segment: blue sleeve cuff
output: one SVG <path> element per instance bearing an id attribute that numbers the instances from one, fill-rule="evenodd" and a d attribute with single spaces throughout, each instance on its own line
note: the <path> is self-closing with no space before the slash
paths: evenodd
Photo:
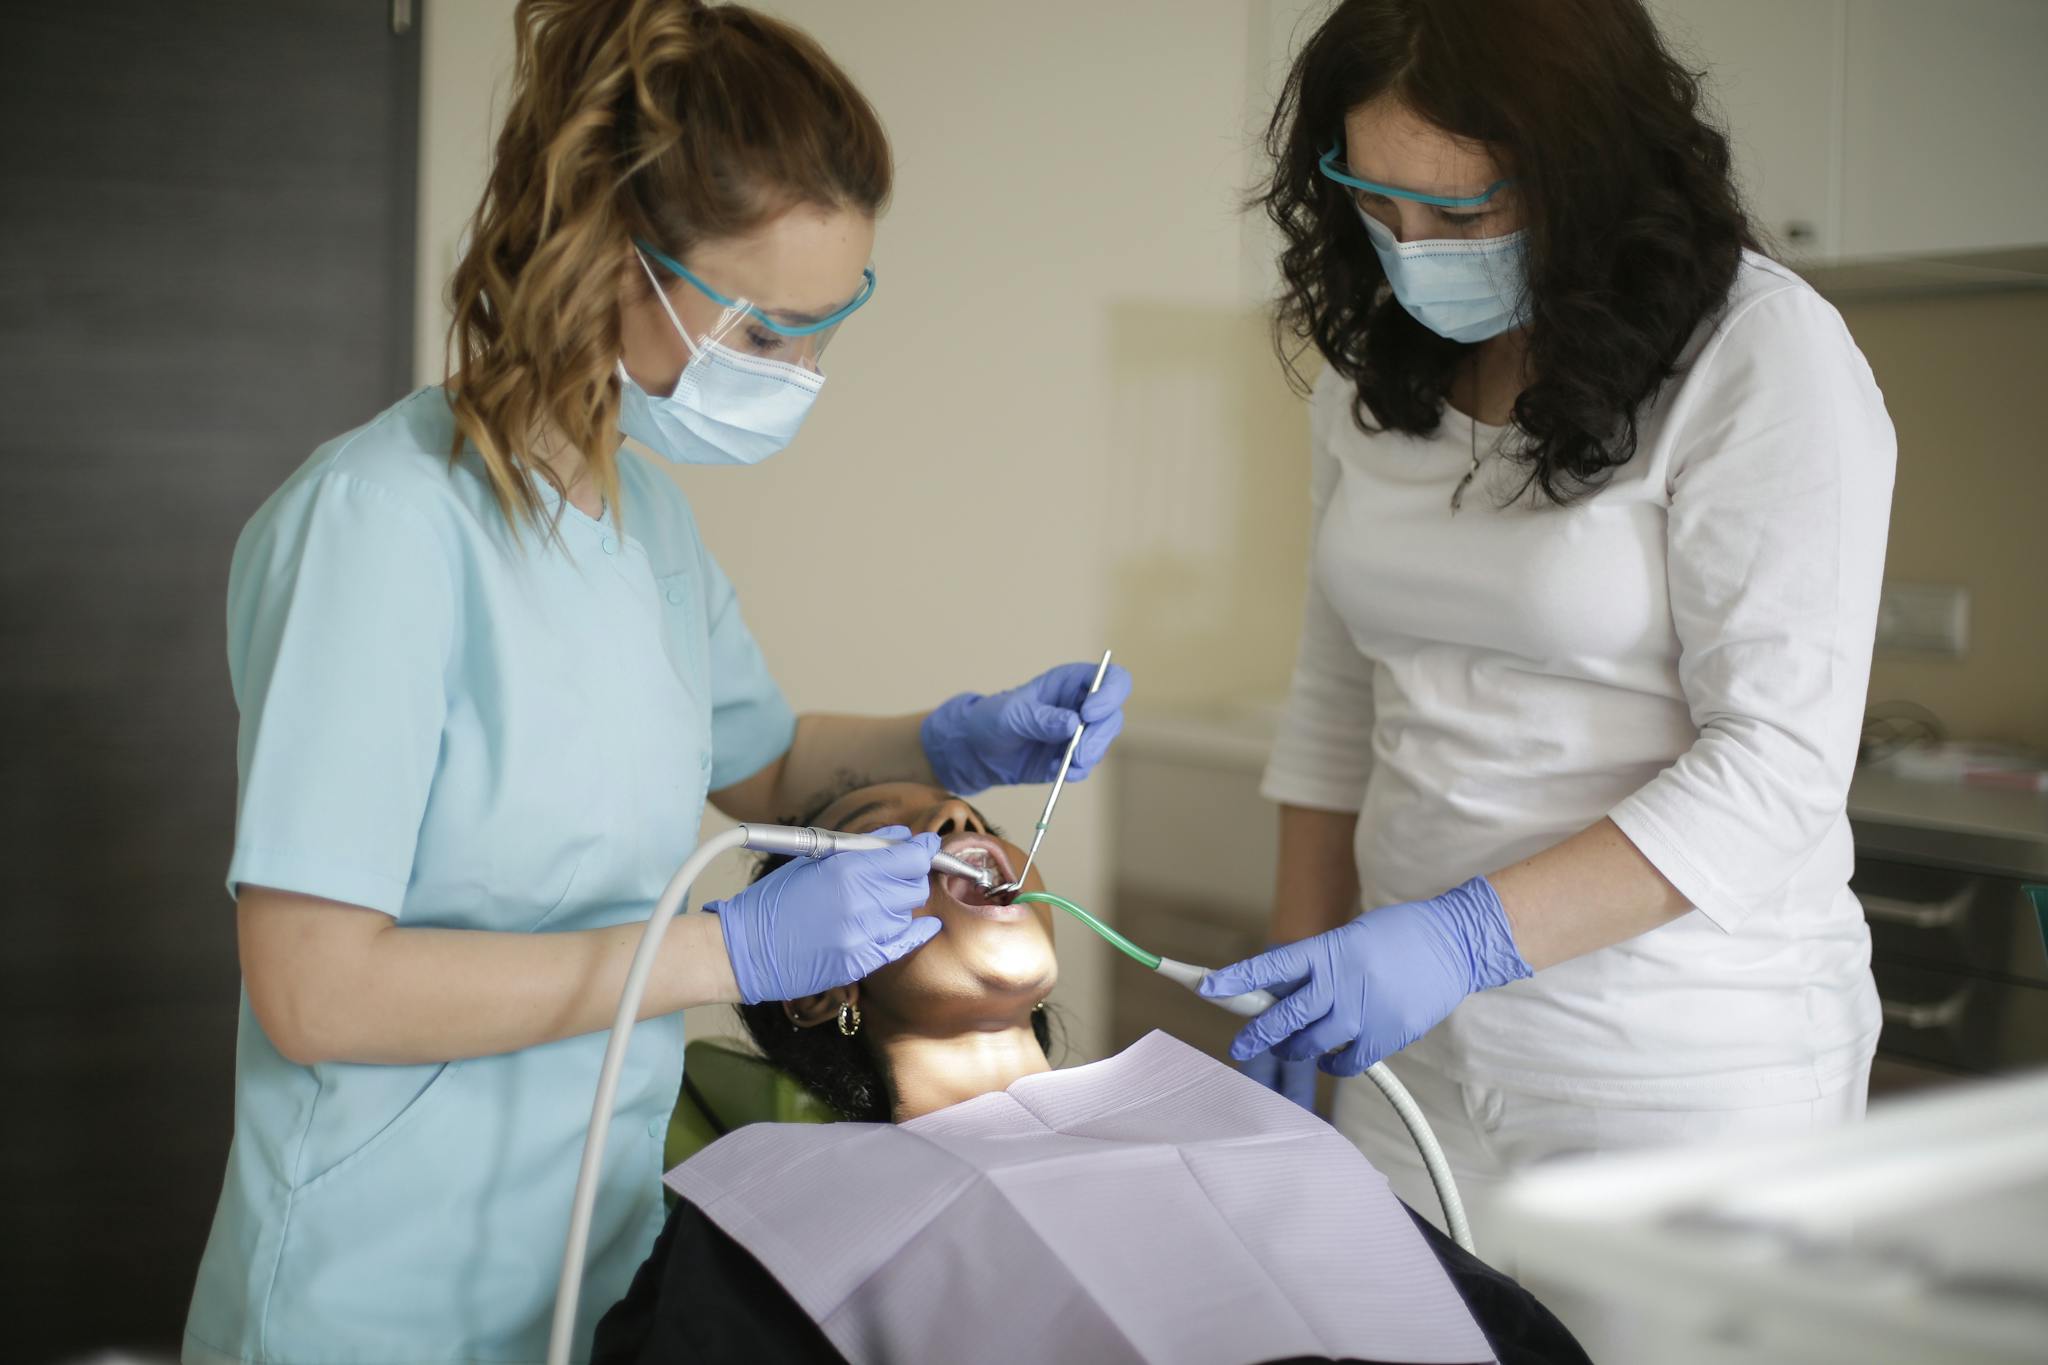
<path id="1" fill-rule="evenodd" d="M 240 885 L 250 884 L 366 908 L 400 918 L 409 879 L 337 860 L 330 856 L 306 851 L 237 846 L 232 856 L 226 880 L 230 897 L 238 897 Z"/>
<path id="2" fill-rule="evenodd" d="M 744 703 L 722 707 L 714 719 L 713 766 L 709 781 L 712 791 L 722 790 L 750 778 L 787 753 L 793 742 L 797 718 L 779 691 Z"/>

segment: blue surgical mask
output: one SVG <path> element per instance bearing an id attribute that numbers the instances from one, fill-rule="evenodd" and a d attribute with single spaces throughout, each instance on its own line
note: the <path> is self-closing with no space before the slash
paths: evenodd
<path id="1" fill-rule="evenodd" d="M 794 437 L 822 387 L 825 377 L 814 369 L 740 352 L 711 337 L 692 339 L 656 282 L 655 295 L 692 354 L 671 395 L 650 395 L 631 378 L 620 360 L 621 401 L 619 423 L 622 432 L 675 463 L 699 465 L 752 465 L 785 448 Z"/>
<path id="2" fill-rule="evenodd" d="M 786 447 L 799 429 L 823 382 L 823 375 L 787 364 L 750 357 L 714 343 L 700 343 L 673 392 L 666 397 L 647 394 L 619 364 L 621 393 L 620 430 L 672 462 L 697 465 L 754 465 Z"/>
<path id="3" fill-rule="evenodd" d="M 1487 340 L 1525 322 L 1528 316 L 1524 231 L 1480 239 L 1450 238 L 1400 242 L 1389 228 L 1361 208 L 1359 212 L 1396 299 L 1418 322 L 1451 341 L 1471 343 Z"/>

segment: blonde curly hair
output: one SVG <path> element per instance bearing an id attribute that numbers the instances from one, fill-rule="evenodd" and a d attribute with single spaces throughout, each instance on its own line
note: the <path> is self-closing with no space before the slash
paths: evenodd
<path id="1" fill-rule="evenodd" d="M 515 11 L 515 84 L 482 201 L 470 222 L 469 243 L 452 277 L 446 367 L 458 432 L 451 458 L 473 444 L 508 524 L 548 525 L 536 475 L 567 499 L 559 478 L 535 450 L 546 441 L 576 449 L 608 505 L 619 500 L 616 462 L 622 290 L 637 287 L 624 273 L 636 236 L 683 260 L 697 243 L 742 235 L 800 203 L 878 215 L 889 195 L 893 165 L 885 132 L 869 102 L 813 39 L 787 24 L 738 5 L 707 5 L 698 0 L 521 0 Z"/>

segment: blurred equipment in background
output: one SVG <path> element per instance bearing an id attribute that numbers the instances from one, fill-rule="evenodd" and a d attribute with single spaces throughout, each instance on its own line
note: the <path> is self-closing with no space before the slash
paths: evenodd
<path id="1" fill-rule="evenodd" d="M 9 722 L 0 803 L 0 899 L 9 908 L 10 946 L 0 958 L 0 1093 L 12 1118 L 0 1143 L 0 1279 L 10 1290 L 7 1359 L 33 1362 L 111 1345 L 176 1349 L 230 1139 L 237 980 L 234 908 L 222 886 L 234 820 L 236 719 L 225 666 L 224 595 L 231 550 L 242 523 L 318 442 L 367 418 L 411 385 L 419 35 L 382 5 L 354 0 L 221 0 L 197 6 L 102 0 L 90 5 L 11 6 L 0 56 L 0 179 L 8 209 L 0 221 L 0 446 L 16 511 L 0 544 L 0 703 Z"/>
<path id="2" fill-rule="evenodd" d="M 2048 758 L 2015 746 L 1952 742 L 1902 747 L 1882 764 L 1895 775 L 1910 781 L 1981 786 L 2039 794 L 2048 792 Z"/>
<path id="3" fill-rule="evenodd" d="M 2048 1327 L 2048 1155 L 2048 1072 L 2026 1078 L 1984 1083 L 1876 1107 L 1862 1125 L 1781 1141 L 1563 1162 L 1527 1173 L 1509 1186 L 1497 1211 L 1522 1278 L 1538 1294 L 1563 1289 L 1628 1305 L 1639 1317 L 1632 1358 L 1670 1365 L 1728 1365 L 1740 1361 L 1974 1365 L 2040 1361 Z"/>

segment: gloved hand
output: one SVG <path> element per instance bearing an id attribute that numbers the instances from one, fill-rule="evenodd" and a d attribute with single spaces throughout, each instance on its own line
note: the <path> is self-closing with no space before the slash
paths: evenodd
<path id="1" fill-rule="evenodd" d="M 838 853 L 821 859 L 796 859 L 726 900 L 708 903 L 704 909 L 720 916 L 725 943 L 742 998 L 747 1004 L 798 999 L 858 980 L 930 941 L 943 927 L 937 917 L 913 919 L 912 912 L 928 902 L 931 861 L 941 847 L 938 835 L 923 834 L 887 849 Z M 881 837 L 903 839 L 910 833 L 906 827 L 894 826 L 875 831 Z"/>
<path id="2" fill-rule="evenodd" d="M 1268 1050 L 1240 1061 L 1237 1068 L 1245 1075 L 1313 1113 L 1318 1111 L 1316 1090 L 1317 1070 L 1313 1060 L 1284 1060 Z"/>
<path id="3" fill-rule="evenodd" d="M 1469 994 L 1532 975 L 1513 940 L 1503 906 L 1490 883 L 1481 876 L 1429 900 L 1384 907 L 1317 936 L 1278 948 L 1210 974 L 1199 986 L 1202 996 L 1223 997 L 1263 988 L 1285 996 L 1246 1026 L 1232 1043 L 1231 1056 L 1242 1061 L 1270 1048 L 1282 1061 L 1315 1059 L 1322 1070 L 1341 1076 L 1355 1075 L 1419 1038 Z"/>
<path id="4" fill-rule="evenodd" d="M 1058 775 L 1059 761 L 1078 723 L 1090 727 L 1075 754 L 1068 780 L 1083 781 L 1123 727 L 1122 708 L 1132 689 L 1131 674 L 1113 663 L 1094 696 L 1086 695 L 1097 665 L 1077 663 L 1055 667 L 1017 688 L 989 696 L 966 692 L 945 702 L 923 720 L 921 743 L 942 787 L 967 796 L 997 785 L 1053 782 Z"/>

